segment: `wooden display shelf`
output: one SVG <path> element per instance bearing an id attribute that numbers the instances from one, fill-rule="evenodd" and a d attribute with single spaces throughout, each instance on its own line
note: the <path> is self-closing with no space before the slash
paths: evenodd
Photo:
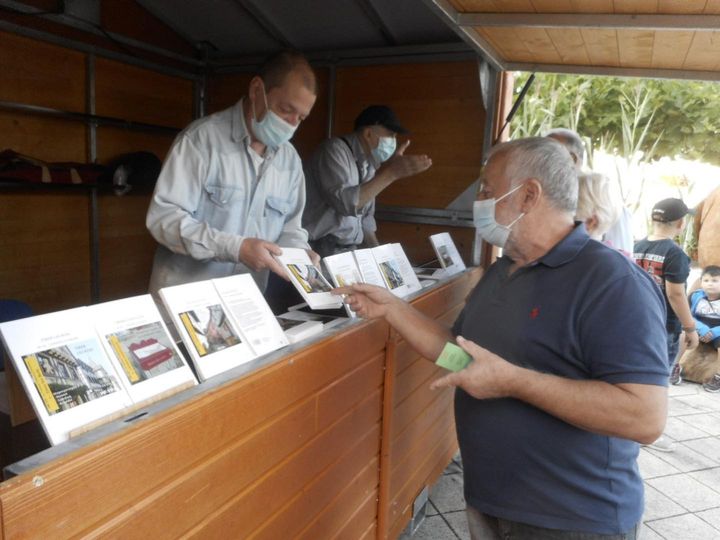
<path id="1" fill-rule="evenodd" d="M 409 521 L 413 500 L 424 486 L 434 483 L 457 449 L 452 408 L 452 390 L 429 392 L 429 381 L 440 374 L 433 364 L 419 358 L 383 321 L 351 321 L 311 342 L 278 351 L 152 405 L 129 419 L 117 420 L 6 468 L 11 478 L 0 484 L 1 538 L 66 538 L 80 536 L 127 538 L 221 537 L 264 538 L 395 538 Z M 429 316 L 452 322 L 481 273 L 473 270 L 418 293 L 412 302 Z"/>

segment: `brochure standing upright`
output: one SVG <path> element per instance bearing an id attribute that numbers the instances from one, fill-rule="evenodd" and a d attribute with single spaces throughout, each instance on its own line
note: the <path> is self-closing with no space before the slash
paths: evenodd
<path id="1" fill-rule="evenodd" d="M 86 307 L 72 309 L 13 321 L 0 324 L 0 333 L 13 365 L 52 446 L 65 441 L 88 425 L 113 417 L 132 404 L 132 399 L 121 383 L 114 366 L 100 342 Z"/>
<path id="2" fill-rule="evenodd" d="M 466 267 L 449 233 L 445 232 L 432 235 L 429 238 L 434 251 L 441 266 L 445 271 L 448 276 L 456 274 L 465 271 Z"/>
<path id="3" fill-rule="evenodd" d="M 143 295 L 91 306 L 87 308 L 102 343 L 109 357 L 114 359 L 120 379 L 134 403 L 144 402 L 156 396 L 197 384 L 194 374 L 176 347 L 151 296 Z"/>
<path id="4" fill-rule="evenodd" d="M 200 379 L 204 380 L 237 366 L 252 359 L 256 356 L 248 343 L 241 338 L 240 333 L 233 324 L 212 281 L 202 281 L 159 289 L 159 294 L 179 333 L 192 359 Z"/>
<path id="5" fill-rule="evenodd" d="M 394 243 L 372 248 L 372 252 L 386 286 L 393 294 L 399 297 L 404 297 L 422 288 L 416 275 L 400 244 Z"/>

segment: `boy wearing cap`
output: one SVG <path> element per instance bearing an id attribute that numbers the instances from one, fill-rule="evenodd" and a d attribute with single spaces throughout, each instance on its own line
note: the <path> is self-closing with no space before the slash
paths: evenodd
<path id="1" fill-rule="evenodd" d="M 648 272 L 660 287 L 666 300 L 666 321 L 668 362 L 671 384 L 679 384 L 682 379 L 678 357 L 681 332 L 684 333 L 686 348 L 691 349 L 697 347 L 699 339 L 694 320 L 691 314 L 686 294 L 686 281 L 688 277 L 690 259 L 673 239 L 681 233 L 684 227 L 685 217 L 690 211 L 682 200 L 670 197 L 659 202 L 652 208 L 652 233 L 634 244 L 634 256 L 635 262 Z M 649 447 L 662 451 L 673 451 L 673 442 L 663 436 Z"/>
<path id="2" fill-rule="evenodd" d="M 433 164 L 427 155 L 404 155 L 410 140 L 396 148 L 396 135 L 409 133 L 400 123 L 392 109 L 383 105 L 374 105 L 364 109 L 356 119 L 353 133 L 340 137 L 333 137 L 323 142 L 305 164 L 307 201 L 302 222 L 309 234 L 311 247 L 323 257 L 365 246 L 377 245 L 374 213 L 376 196 L 395 181 L 427 170 Z"/>

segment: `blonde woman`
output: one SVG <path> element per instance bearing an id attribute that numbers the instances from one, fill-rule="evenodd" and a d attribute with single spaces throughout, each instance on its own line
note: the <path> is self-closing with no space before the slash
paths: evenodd
<path id="1" fill-rule="evenodd" d="M 588 233 L 595 240 L 602 241 L 602 237 L 619 218 L 620 206 L 613 196 L 609 178 L 603 174 L 592 172 L 578 174 L 579 186 L 577 208 L 575 218 L 584 222 Z"/>

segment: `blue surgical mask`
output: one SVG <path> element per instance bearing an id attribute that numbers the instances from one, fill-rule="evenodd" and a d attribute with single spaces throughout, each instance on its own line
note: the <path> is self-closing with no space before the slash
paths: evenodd
<path id="1" fill-rule="evenodd" d="M 258 140 L 270 148 L 274 150 L 291 139 L 297 127 L 285 121 L 269 108 L 267 101 L 264 85 L 263 86 L 263 97 L 265 101 L 266 113 L 262 121 L 257 121 L 254 103 L 252 103 L 253 111 L 252 126 L 252 130 Z"/>
<path id="2" fill-rule="evenodd" d="M 524 216 L 524 212 L 520 214 L 517 218 L 507 225 L 500 225 L 495 220 L 495 211 L 496 203 L 508 196 L 524 185 L 520 184 L 498 199 L 493 198 L 475 201 L 473 205 L 473 221 L 478 234 L 485 241 L 499 248 L 503 248 L 507 242 L 512 226 Z"/>
<path id="3" fill-rule="evenodd" d="M 395 137 L 379 137 L 378 146 L 371 151 L 373 158 L 378 166 L 386 161 L 395 153 L 396 147 L 396 141 Z"/>

